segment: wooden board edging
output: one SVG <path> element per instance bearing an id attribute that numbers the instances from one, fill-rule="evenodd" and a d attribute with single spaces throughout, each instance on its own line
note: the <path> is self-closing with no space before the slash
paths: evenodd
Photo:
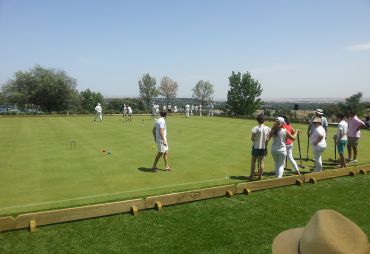
<path id="1" fill-rule="evenodd" d="M 214 187 L 201 189 L 190 191 L 161 195 L 148 197 L 145 199 L 146 207 L 147 209 L 154 208 L 156 202 L 160 202 L 164 206 L 172 205 L 189 202 L 201 200 L 218 197 L 226 196 L 227 192 L 230 191 L 233 193 L 236 193 L 236 184 L 229 185 L 216 187 Z"/>
<path id="2" fill-rule="evenodd" d="M 301 180 L 304 181 L 304 176 L 300 176 L 296 175 L 298 176 L 291 176 L 266 180 L 251 182 L 241 183 L 237 184 L 237 193 L 239 194 L 244 193 L 245 189 L 248 189 L 252 191 L 262 190 L 267 189 L 285 186 L 294 185 L 295 185 L 297 180 Z"/>
<path id="3" fill-rule="evenodd" d="M 9 216 L 5 217 L 0 218 L 0 232 L 12 230 L 16 229 L 15 228 L 15 219 L 13 217 Z"/>
<path id="4" fill-rule="evenodd" d="M 108 203 L 86 206 L 56 210 L 24 214 L 17 216 L 15 220 L 15 229 L 28 228 L 31 220 L 35 220 L 37 226 L 60 223 L 65 222 L 78 220 L 111 215 L 130 212 L 131 206 L 136 206 L 140 210 L 145 209 L 145 201 L 142 199 L 134 199 L 136 200 L 131 200 Z"/>

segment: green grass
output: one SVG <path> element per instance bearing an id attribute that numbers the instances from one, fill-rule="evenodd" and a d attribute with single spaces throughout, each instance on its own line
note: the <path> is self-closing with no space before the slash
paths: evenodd
<path id="1" fill-rule="evenodd" d="M 151 132 L 153 121 L 146 117 L 136 117 L 132 123 L 123 123 L 120 116 L 107 116 L 102 123 L 93 122 L 91 117 L 42 117 L 0 118 L 2 150 L 0 154 L 0 216 L 41 210 L 141 197 L 152 195 L 239 182 L 242 176 L 249 175 L 251 142 L 250 140 L 251 128 L 256 125 L 255 121 L 237 119 L 197 117 L 186 119 L 182 117 L 170 117 L 167 122 L 170 151 L 170 163 L 175 171 L 154 173 L 147 172 L 152 165 L 156 150 L 151 148 L 154 144 Z M 359 162 L 369 163 L 368 149 L 370 142 L 369 131 L 363 131 L 363 137 L 360 142 Z M 324 154 L 324 159 L 334 158 L 331 141 L 328 137 L 329 147 Z M 271 171 L 274 165 L 270 155 L 266 162 L 266 171 Z M 305 135 L 301 136 L 303 158 L 306 154 L 306 142 Z M 71 150 L 70 143 L 74 139 L 77 149 Z M 112 154 L 108 155 L 101 152 L 102 149 L 111 150 Z M 298 157 L 297 143 L 294 150 L 295 157 Z M 295 126 L 305 131 L 307 126 Z M 330 132 L 329 137 L 335 133 L 334 127 Z M 312 162 L 304 162 L 308 167 Z"/>
<path id="2" fill-rule="evenodd" d="M 370 237 L 370 191 L 369 187 L 370 175 L 358 175 L 354 177 L 345 177 L 322 181 L 315 184 L 305 184 L 301 187 L 292 186 L 254 192 L 250 196 L 238 195 L 231 198 L 219 198 L 173 206 L 166 207 L 160 212 L 153 210 L 141 211 L 137 217 L 126 214 L 41 227 L 34 234 L 24 230 L 0 233 L 0 253 L 134 253 L 249 253 L 254 254 L 271 253 L 271 245 L 275 236 L 286 229 L 304 226 L 316 211 L 322 209 L 334 209 L 346 216 L 360 226 L 365 233 Z"/>

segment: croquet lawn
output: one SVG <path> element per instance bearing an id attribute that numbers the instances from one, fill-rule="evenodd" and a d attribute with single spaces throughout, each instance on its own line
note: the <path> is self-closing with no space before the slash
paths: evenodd
<path id="1" fill-rule="evenodd" d="M 0 138 L 1 142 L 0 165 L 0 216 L 17 214 L 27 212 L 105 202 L 212 186 L 243 181 L 250 171 L 251 129 L 257 123 L 252 120 L 221 118 L 195 117 L 187 119 L 180 116 L 167 118 L 168 137 L 170 150 L 169 162 L 174 171 L 153 173 L 150 170 L 157 151 L 151 132 L 154 122 L 148 116 L 135 116 L 132 123 L 124 122 L 121 116 L 107 116 L 102 123 L 94 122 L 92 116 L 70 117 L 8 117 L 0 118 Z M 363 129 L 360 142 L 358 159 L 360 164 L 369 162 L 370 132 Z M 334 158 L 334 150 L 331 138 L 336 131 L 334 127 L 329 129 L 328 147 L 324 154 L 325 168 L 334 167 L 328 160 Z M 301 137 L 302 156 L 306 159 L 306 125 L 295 125 L 297 129 L 302 129 L 304 133 Z M 270 173 L 273 169 L 273 161 L 269 155 L 266 162 L 266 178 L 273 177 Z M 313 163 L 302 161 L 307 166 L 303 172 L 308 172 Z M 299 159 L 297 142 L 295 142 L 294 156 Z M 165 168 L 162 160 L 159 165 L 161 169 Z M 295 174 L 287 170 L 286 175 Z M 272 122 L 266 124 L 272 127 Z"/>

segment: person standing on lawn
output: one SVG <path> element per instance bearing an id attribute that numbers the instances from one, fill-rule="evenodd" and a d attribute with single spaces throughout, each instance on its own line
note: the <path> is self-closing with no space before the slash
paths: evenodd
<path id="1" fill-rule="evenodd" d="M 264 125 L 265 119 L 264 120 L 264 115 L 260 114 L 262 115 L 258 115 L 256 119 L 259 125 L 253 128 L 252 130 L 252 134 L 251 139 L 253 143 L 252 149 L 251 172 L 249 178 L 249 180 L 253 180 L 254 177 L 255 167 L 256 162 L 257 160 L 259 171 L 258 179 L 260 180 L 262 177 L 264 169 L 264 160 L 266 156 L 267 152 L 267 142 L 271 129 L 268 127 Z"/>
<path id="2" fill-rule="evenodd" d="M 292 135 L 283 128 L 283 126 L 285 122 L 284 118 L 280 117 L 277 117 L 269 135 L 268 141 L 272 138 L 273 138 L 273 142 L 271 148 L 271 152 L 275 165 L 275 174 L 277 178 L 282 178 L 284 171 L 285 159 L 287 154 L 286 143 L 286 139 L 288 138 L 294 140 L 299 132 L 299 130 L 298 130 Z"/>
<path id="3" fill-rule="evenodd" d="M 152 171 L 155 172 L 159 171 L 158 167 L 157 169 L 157 164 L 162 155 L 165 163 L 165 170 L 167 171 L 171 171 L 171 169 L 168 163 L 168 152 L 169 148 L 167 138 L 167 134 L 166 123 L 165 119 L 167 115 L 167 111 L 161 111 L 160 113 L 160 117 L 157 121 L 156 119 L 155 125 L 153 129 L 153 135 L 155 136 L 155 140 L 157 144 L 158 152 L 155 158 L 154 163 L 152 167 Z"/>
<path id="4" fill-rule="evenodd" d="M 315 169 L 312 171 L 317 172 L 322 171 L 322 154 L 324 150 L 325 150 L 327 145 L 326 142 L 326 134 L 325 130 L 322 125 L 322 119 L 319 117 L 315 117 L 312 122 L 313 126 L 312 127 L 312 132 L 309 139 L 310 145 L 311 143 L 315 162 Z"/>
<path id="5" fill-rule="evenodd" d="M 336 115 L 338 124 L 337 127 L 337 132 L 334 137 L 335 144 L 338 151 L 340 162 L 340 167 L 345 168 L 343 167 L 347 167 L 346 162 L 344 157 L 344 153 L 345 147 L 347 143 L 348 125 L 344 118 L 345 117 L 343 113 L 337 113 Z"/>
<path id="6" fill-rule="evenodd" d="M 293 156 L 293 140 L 287 137 L 286 141 L 287 159 L 289 160 L 297 174 L 300 175 L 300 172 L 297 164 Z M 296 132 L 293 128 L 288 119 L 286 116 L 283 116 L 285 123 L 283 124 L 283 128 L 286 129 L 287 132 L 292 135 Z"/>
<path id="7" fill-rule="evenodd" d="M 348 141 L 347 146 L 348 156 L 347 161 L 351 162 L 352 163 L 357 163 L 357 151 L 358 144 L 360 137 L 360 128 L 364 127 L 366 126 L 364 122 L 358 118 L 356 112 L 350 112 L 349 116 L 348 125 Z M 352 155 L 353 153 L 353 158 L 351 161 Z"/>
<path id="8" fill-rule="evenodd" d="M 97 103 L 97 106 L 95 107 L 96 115 L 94 121 L 96 121 L 98 119 L 101 123 L 102 121 L 102 108 L 100 103 Z"/>

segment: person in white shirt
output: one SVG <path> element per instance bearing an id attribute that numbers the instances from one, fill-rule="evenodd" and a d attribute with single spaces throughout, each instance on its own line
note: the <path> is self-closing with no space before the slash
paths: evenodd
<path id="1" fill-rule="evenodd" d="M 133 113 L 132 109 L 130 105 L 127 105 L 127 109 L 128 121 L 132 122 L 132 113 Z"/>
<path id="2" fill-rule="evenodd" d="M 155 140 L 157 144 L 158 152 L 156 156 L 152 167 L 152 171 L 155 172 L 159 171 L 158 167 L 157 169 L 157 164 L 162 155 L 165 163 L 165 170 L 167 171 L 171 171 L 171 169 L 168 163 L 168 152 L 169 148 L 167 138 L 167 132 L 165 119 L 167 115 L 167 111 L 161 111 L 160 114 L 161 117 L 155 122 L 155 125 L 153 129 L 153 135 L 155 136 Z"/>
<path id="3" fill-rule="evenodd" d="M 152 105 L 152 115 L 151 113 L 152 119 L 155 119 L 156 115 L 156 105 L 154 102 Z"/>
<path id="4" fill-rule="evenodd" d="M 154 106 L 156 106 L 156 118 L 158 116 L 160 111 L 159 107 L 160 107 L 158 103 Z"/>
<path id="5" fill-rule="evenodd" d="M 176 105 L 174 105 L 174 113 L 177 113 L 178 110 Z"/>
<path id="6" fill-rule="evenodd" d="M 213 117 L 214 111 L 214 106 L 211 102 L 208 106 L 208 116 Z"/>
<path id="7" fill-rule="evenodd" d="M 282 178 L 284 171 L 285 159 L 287 155 L 286 140 L 288 138 L 294 141 L 299 132 L 299 130 L 295 130 L 297 131 L 293 134 L 289 134 L 283 126 L 285 122 L 284 118 L 280 117 L 277 117 L 269 135 L 268 142 L 271 138 L 273 138 L 273 142 L 271 148 L 271 152 L 275 165 L 275 174 L 277 178 Z"/>
<path id="8" fill-rule="evenodd" d="M 312 171 L 317 172 L 322 171 L 322 154 L 324 150 L 325 150 L 327 146 L 326 141 L 326 132 L 322 125 L 322 119 L 319 117 L 315 117 L 312 122 L 312 127 L 311 134 L 309 138 L 309 141 L 312 146 L 312 149 L 315 161 L 315 169 Z"/>
<path id="9" fill-rule="evenodd" d="M 97 103 L 97 106 L 95 107 L 96 115 L 94 121 L 96 121 L 98 119 L 101 123 L 102 121 L 102 108 L 100 103 Z"/>
<path id="10" fill-rule="evenodd" d="M 122 115 L 123 113 L 123 120 L 126 121 L 127 121 L 127 107 L 125 103 L 123 106 Z"/>
<path id="11" fill-rule="evenodd" d="M 202 105 L 200 103 L 199 108 L 199 116 L 202 116 Z"/>
<path id="12" fill-rule="evenodd" d="M 171 115 L 172 111 L 172 107 L 171 104 L 168 104 L 167 108 L 168 110 L 168 115 Z"/>
<path id="13" fill-rule="evenodd" d="M 334 137 L 335 144 L 340 158 L 340 167 L 345 168 L 343 167 L 347 167 L 345 158 L 344 157 L 344 152 L 347 142 L 348 136 L 347 138 L 348 132 L 348 123 L 344 120 L 345 116 L 343 113 L 337 113 L 336 116 L 338 124 L 337 127 L 337 132 L 335 136 Z"/>
<path id="14" fill-rule="evenodd" d="M 270 128 L 264 125 L 264 115 L 260 114 L 262 115 L 258 115 L 256 119 L 259 125 L 253 128 L 252 130 L 252 134 L 251 139 L 253 143 L 252 150 L 251 170 L 249 178 L 252 181 L 254 177 L 255 167 L 256 161 L 258 161 L 258 179 L 260 180 L 262 177 L 264 169 L 264 160 L 267 153 L 267 142 L 269 134 L 271 130 Z"/>
<path id="15" fill-rule="evenodd" d="M 194 109 L 194 105 L 191 105 L 190 114 L 192 117 L 193 115 Z"/>
<path id="16" fill-rule="evenodd" d="M 186 104 L 185 107 L 185 114 L 186 118 L 189 118 L 190 109 L 190 105 L 188 104 Z"/>

